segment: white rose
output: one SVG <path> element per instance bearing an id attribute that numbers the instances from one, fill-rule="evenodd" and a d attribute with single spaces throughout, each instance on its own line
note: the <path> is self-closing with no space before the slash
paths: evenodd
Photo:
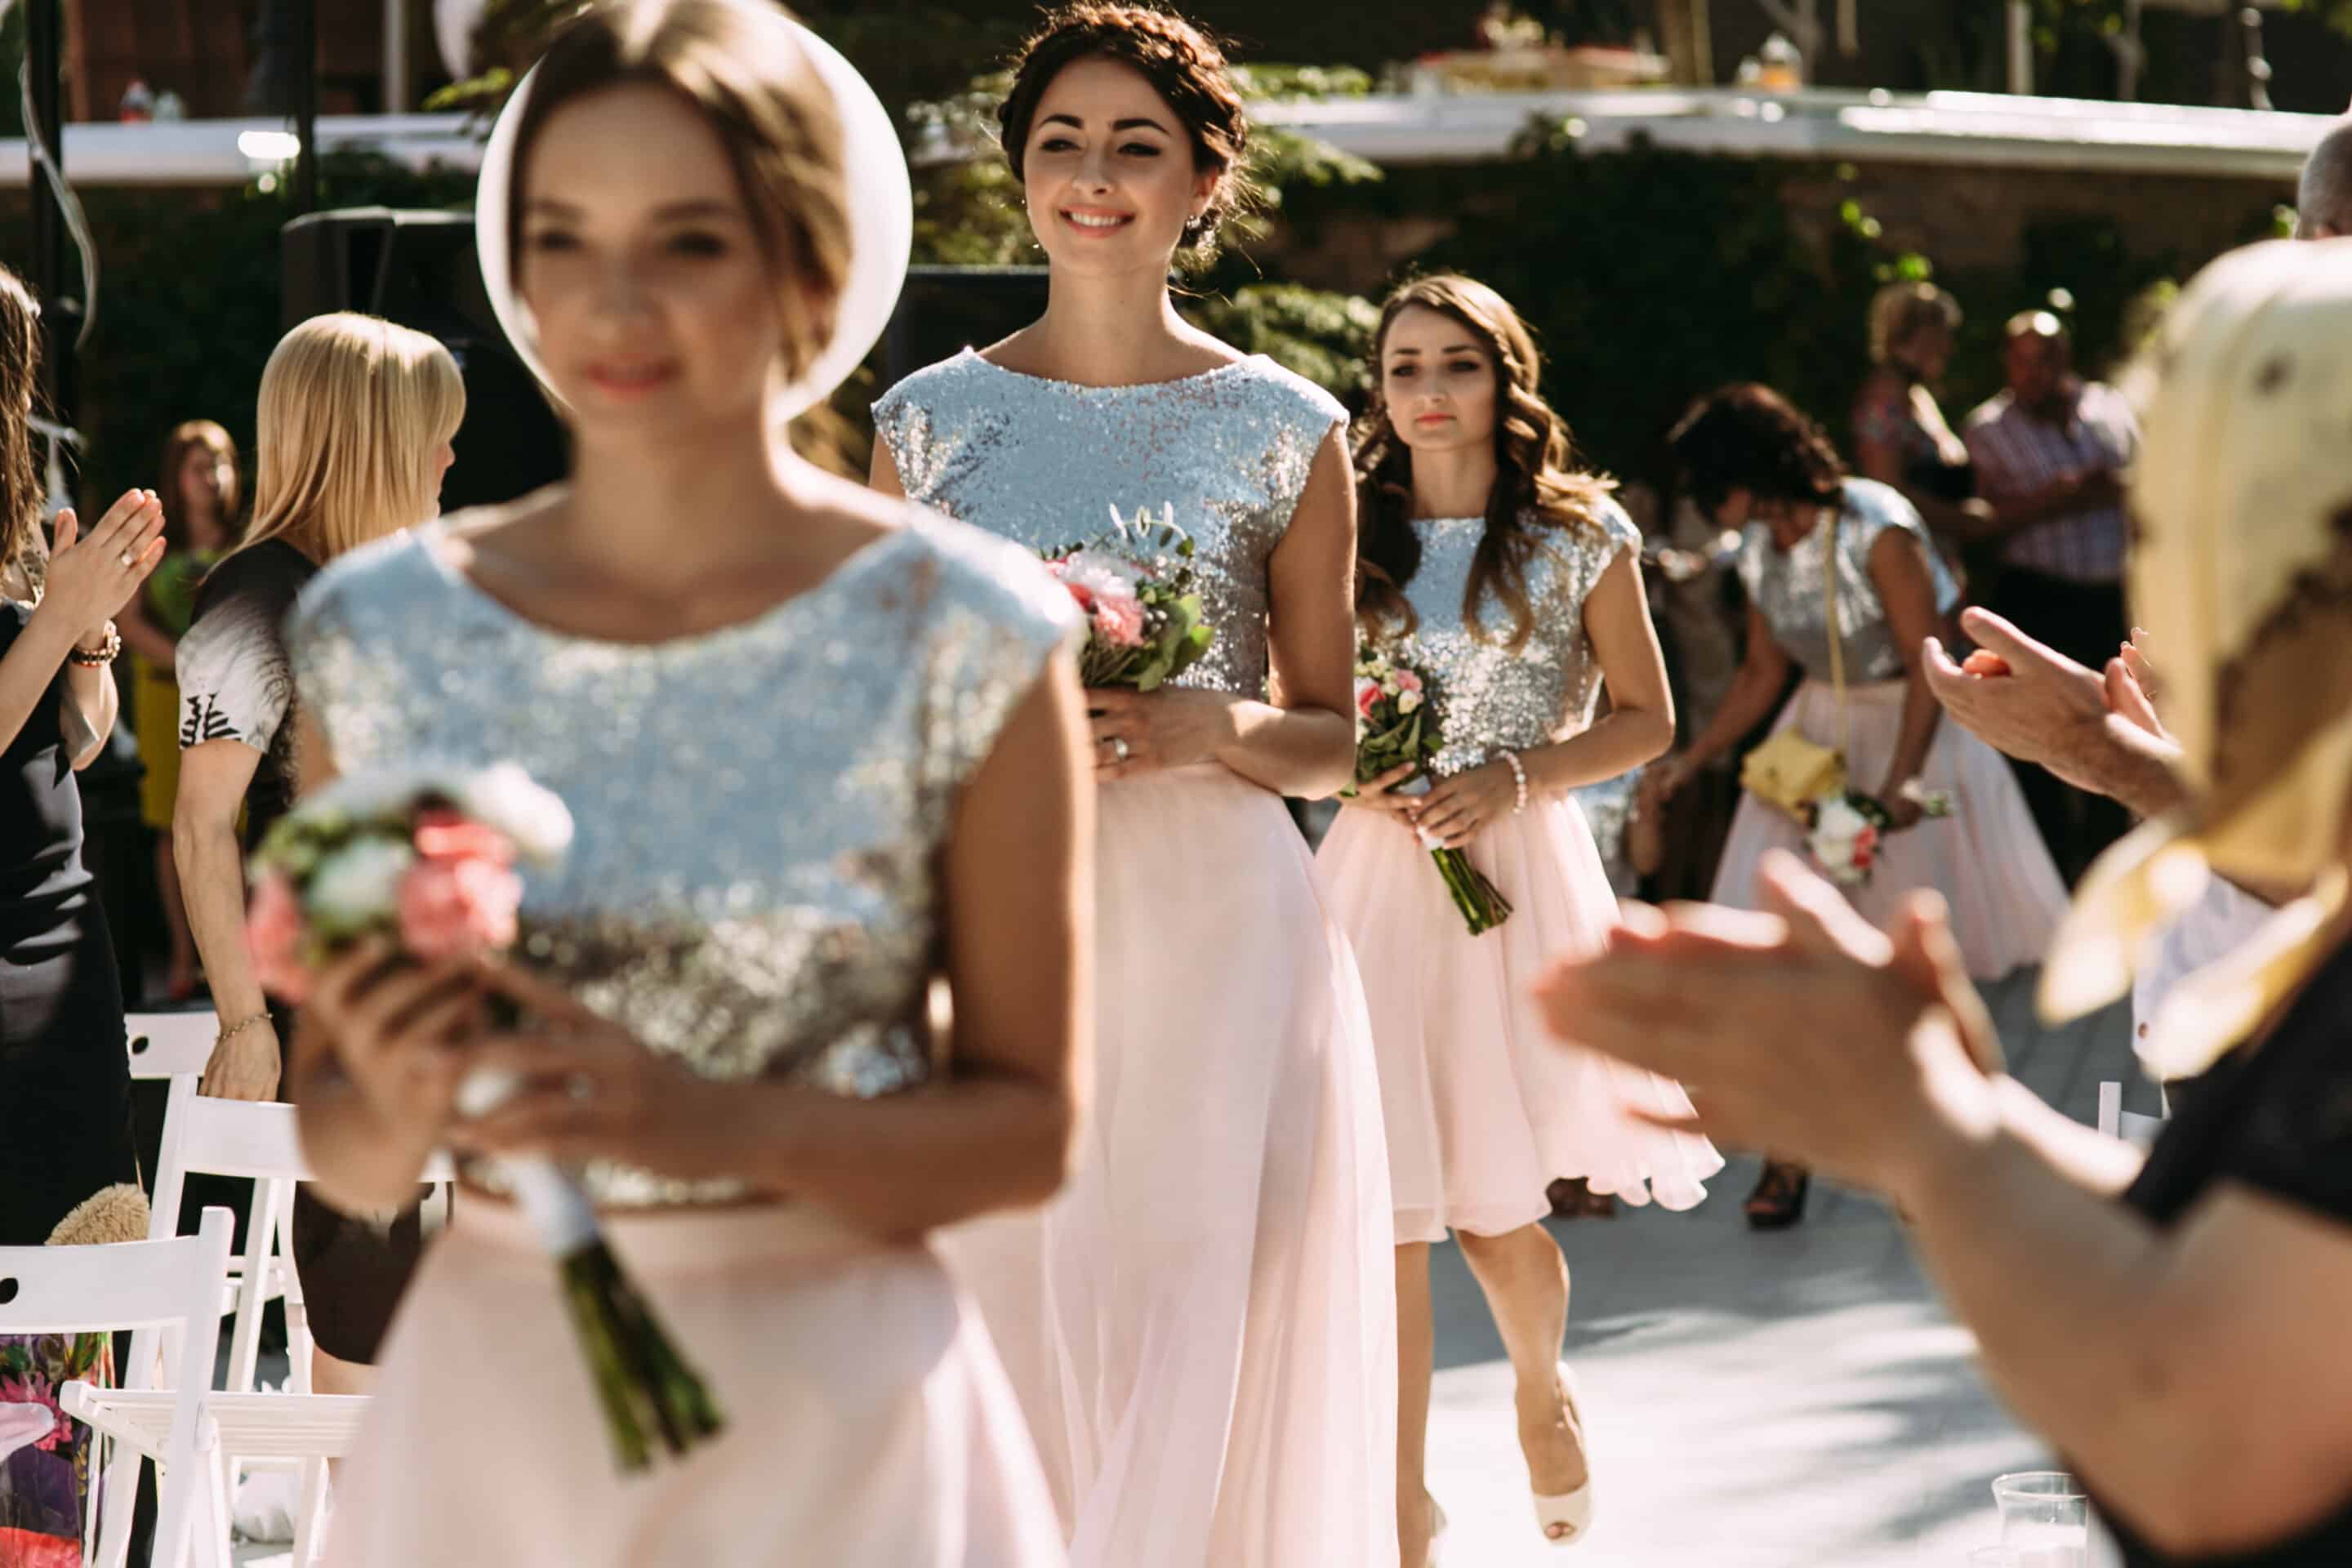
<path id="1" fill-rule="evenodd" d="M 519 856 L 542 864 L 555 860 L 568 849 L 573 834 L 573 820 L 561 797 L 535 783 L 520 764 L 506 763 L 461 776 L 458 786 L 447 791 L 465 816 L 507 835 L 514 843 Z"/>
<path id="2" fill-rule="evenodd" d="M 1417 710 L 1423 703 L 1423 696 L 1419 692 L 1408 690 L 1403 692 L 1398 697 L 1397 703 L 1398 710 L 1401 714 L 1410 714 Z"/>
<path id="3" fill-rule="evenodd" d="M 391 917 L 396 907 L 398 883 L 415 858 L 411 846 L 394 839 L 370 837 L 358 838 L 325 859 L 310 880 L 305 900 L 310 918 L 324 930 L 340 932 L 354 931 Z"/>
<path id="4" fill-rule="evenodd" d="M 1869 826 L 1868 820 L 1841 796 L 1828 796 L 1817 804 L 1813 826 L 1809 836 L 1809 846 L 1815 858 L 1840 881 L 1850 878 L 1855 843 L 1860 834 Z"/>

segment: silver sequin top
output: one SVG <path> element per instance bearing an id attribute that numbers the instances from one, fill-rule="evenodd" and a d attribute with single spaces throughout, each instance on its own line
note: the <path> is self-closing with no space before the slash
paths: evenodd
<path id="1" fill-rule="evenodd" d="M 1431 678 L 1443 745 L 1432 766 L 1442 775 L 1478 767 L 1498 749 L 1517 750 L 1567 738 L 1591 723 L 1603 676 L 1584 629 L 1583 605 L 1607 566 L 1622 550 L 1640 550 L 1640 532 L 1615 502 L 1602 502 L 1594 526 L 1563 529 L 1531 518 L 1526 522 L 1540 542 L 1528 563 L 1526 585 L 1532 618 L 1528 637 L 1516 653 L 1507 646 L 1515 623 L 1510 610 L 1489 595 L 1479 608 L 1484 637 L 1472 634 L 1464 609 L 1472 564 L 1486 522 L 1483 517 L 1414 521 L 1423 549 L 1419 565 L 1402 591 L 1419 623 L 1412 635 L 1395 640 L 1396 655 Z"/>
<path id="2" fill-rule="evenodd" d="M 1959 589 L 1930 541 L 1923 521 L 1913 505 L 1893 488 L 1869 479 L 1849 479 L 1836 531 L 1837 595 L 1845 679 L 1855 683 L 1890 680 L 1905 675 L 1904 658 L 1868 568 L 1872 547 L 1887 528 L 1899 528 L 1916 536 L 1926 550 L 1939 613 L 1958 603 Z M 1738 566 L 1743 584 L 1785 652 L 1814 679 L 1832 679 L 1822 555 L 1830 531 L 1819 524 L 1790 551 L 1778 549 L 1768 524 L 1749 523 L 1741 541 Z"/>
<path id="3" fill-rule="evenodd" d="M 910 507 L 903 528 L 859 550 L 820 584 L 739 626 L 654 645 L 614 644 L 554 631 L 524 619 L 472 584 L 433 547 L 440 523 L 352 553 L 304 592 L 289 637 L 300 694 L 341 772 L 431 760 L 468 766 L 514 761 L 566 801 L 576 821 L 573 847 L 557 871 L 525 870 L 521 954 L 655 1050 L 716 1079 L 789 1077 L 845 1096 L 875 1097 L 919 1085 L 933 1068 L 925 1010 L 941 940 L 938 856 L 957 795 L 1076 623 L 1068 598 L 1020 551 Z M 740 1193 L 732 1184 L 686 1184 L 606 1164 L 585 1173 L 597 1201 L 618 1205 L 724 1201 Z"/>
<path id="4" fill-rule="evenodd" d="M 1038 551 L 1092 540 L 1108 529 L 1112 504 L 1125 513 L 1172 504 L 1177 523 L 1193 536 L 1203 613 L 1217 635 L 1210 650 L 1175 683 L 1262 699 L 1267 678 L 1268 561 L 1294 516 L 1319 444 L 1348 417 L 1336 398 L 1259 355 L 1178 381 L 1127 386 L 1090 387 L 1011 372 L 969 350 L 906 378 L 875 404 L 874 419 L 909 498 Z"/>

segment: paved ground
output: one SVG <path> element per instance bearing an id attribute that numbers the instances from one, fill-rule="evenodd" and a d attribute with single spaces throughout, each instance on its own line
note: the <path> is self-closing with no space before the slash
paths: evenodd
<path id="1" fill-rule="evenodd" d="M 1439 1362 L 1431 1439 L 1432 1485 L 1452 1519 L 1440 1568 L 1968 1568 L 1973 1552 L 1996 1541 L 1990 1479 L 2049 1462 L 1986 1393 L 1974 1370 L 1972 1340 L 1946 1317 L 1886 1209 L 1872 1199 L 1817 1186 L 1805 1225 L 1778 1237 L 1749 1233 L 1738 1211 L 1755 1164 L 1737 1160 L 1701 1209 L 1681 1215 L 1647 1211 L 1556 1226 L 1575 1278 L 1568 1352 L 1579 1373 L 1601 1493 L 1594 1531 L 1573 1553 L 1556 1552 L 1536 1533 L 1510 1411 L 1510 1376 L 1477 1290 L 1450 1247 L 1436 1260 Z M 2027 976 L 1993 997 L 2015 1071 L 2045 1097 L 2084 1121 L 2093 1120 L 2099 1079 L 2126 1079 L 2127 1107 L 2152 1112 L 2154 1094 L 2134 1077 L 2125 1019 L 2116 1012 L 2047 1036 L 2032 1026 Z M 281 1546 L 242 1549 L 241 1564 L 284 1561 Z"/>
<path id="2" fill-rule="evenodd" d="M 1738 1208 L 1757 1167 L 1742 1159 L 1724 1173 L 1706 1205 L 1685 1215 L 1637 1210 L 1613 1221 L 1555 1225 L 1574 1277 L 1568 1352 L 1579 1375 L 1601 1490 L 1594 1531 L 1574 1553 L 1555 1552 L 1536 1532 L 1510 1411 L 1510 1377 L 1475 1286 L 1451 1248 L 1439 1249 L 1435 1292 L 1440 1349 L 1431 1439 L 1432 1486 L 1452 1520 L 1437 1562 L 1445 1568 L 1962 1568 L 1998 1535 L 1988 1484 L 1997 1473 L 2045 1467 L 2048 1456 L 1993 1402 L 1974 1372 L 1972 1339 L 1946 1317 L 1889 1214 L 1877 1201 L 1817 1185 L 1805 1225 L 1781 1236 L 1748 1232 Z M 1994 998 L 2015 1070 L 2046 1098 L 2087 1122 L 2101 1079 L 2126 1079 L 2127 1107 L 2154 1112 L 2154 1092 L 2133 1079 L 2126 1019 L 2113 1012 L 2054 1035 L 2033 1030 L 2024 976 Z"/>

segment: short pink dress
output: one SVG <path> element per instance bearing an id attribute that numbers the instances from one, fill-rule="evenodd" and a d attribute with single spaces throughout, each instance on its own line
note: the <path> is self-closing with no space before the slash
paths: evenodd
<path id="1" fill-rule="evenodd" d="M 1617 920 L 1617 903 L 1581 809 L 1559 795 L 1532 797 L 1524 812 L 1492 824 L 1467 847 L 1468 858 L 1515 907 L 1501 928 L 1472 937 L 1415 833 L 1379 813 L 1342 810 L 1318 854 L 1331 902 L 1359 956 L 1379 1060 L 1399 1243 L 1441 1239 L 1450 1229 L 1496 1236 L 1536 1222 L 1550 1211 L 1545 1189 L 1557 1177 L 1584 1177 L 1593 1191 L 1678 1210 L 1696 1205 L 1723 1159 L 1704 1138 L 1660 1130 L 1630 1113 L 1688 1114 L 1691 1103 L 1677 1084 L 1555 1038 L 1532 1001 L 1531 987 L 1553 962 L 1599 951 Z M 1594 525 L 1565 531 L 1530 516 L 1542 542 L 1527 574 L 1534 626 L 1520 650 L 1503 647 L 1511 611 L 1491 601 L 1481 608 L 1482 637 L 1464 615 L 1472 561 L 1486 524 L 1483 518 L 1416 521 L 1421 563 L 1403 588 L 1419 625 L 1388 651 L 1429 679 L 1444 744 L 1434 766 L 1441 776 L 1476 767 L 1496 754 L 1570 736 L 1591 723 L 1602 679 L 1584 628 L 1583 603 L 1618 552 L 1639 548 L 1639 534 L 1620 509 L 1607 503 Z"/>

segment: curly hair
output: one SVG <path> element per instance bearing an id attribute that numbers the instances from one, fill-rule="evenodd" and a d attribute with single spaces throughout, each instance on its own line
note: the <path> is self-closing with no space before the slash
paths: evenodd
<path id="1" fill-rule="evenodd" d="M 1711 512 L 1732 489 L 1746 489 L 1759 500 L 1833 504 L 1841 498 L 1847 469 L 1820 427 L 1772 388 L 1752 383 L 1727 385 L 1696 403 L 1668 436 L 1670 447 L 1694 500 Z"/>
<path id="2" fill-rule="evenodd" d="M 1044 95 L 1065 68 L 1084 59 L 1104 58 L 1126 65 L 1143 76 L 1184 126 L 1196 170 L 1213 171 L 1219 178 L 1206 211 L 1188 224 L 1178 253 L 1197 263 L 1213 258 L 1223 225 L 1257 201 L 1257 188 L 1246 173 L 1250 125 L 1240 92 L 1220 44 L 1200 27 L 1174 14 L 1150 5 L 1075 0 L 1051 12 L 1017 51 L 1013 66 L 1013 84 L 998 110 L 1001 145 L 1015 180 L 1024 179 L 1026 144 Z"/>
<path id="3" fill-rule="evenodd" d="M 43 577 L 47 546 L 41 533 L 47 491 L 24 410 L 40 406 L 39 370 L 42 349 L 41 309 L 16 271 L 0 265 L 0 571 L 8 572 L 12 586 L 36 586 Z"/>
<path id="4" fill-rule="evenodd" d="M 1486 507 L 1486 525 L 1474 557 L 1465 597 L 1464 619 L 1475 637 L 1486 637 L 1481 606 L 1490 595 L 1513 615 L 1513 629 L 1504 647 L 1518 651 L 1534 627 L 1525 579 L 1542 530 L 1599 526 L 1598 510 L 1615 488 L 1613 479 L 1576 468 L 1570 430 L 1540 395 L 1542 360 L 1532 336 L 1516 310 L 1493 288 L 1466 277 L 1446 274 L 1408 280 L 1387 298 L 1372 343 L 1372 391 L 1365 414 L 1356 424 L 1355 462 L 1360 523 L 1357 611 L 1369 631 L 1411 633 L 1418 620 L 1402 591 L 1419 569 L 1422 543 L 1412 525 L 1412 454 L 1396 433 L 1383 397 L 1380 367 L 1391 329 L 1404 310 L 1419 308 L 1440 312 L 1465 328 L 1496 372 L 1498 409 L 1493 435 L 1498 468 Z"/>

